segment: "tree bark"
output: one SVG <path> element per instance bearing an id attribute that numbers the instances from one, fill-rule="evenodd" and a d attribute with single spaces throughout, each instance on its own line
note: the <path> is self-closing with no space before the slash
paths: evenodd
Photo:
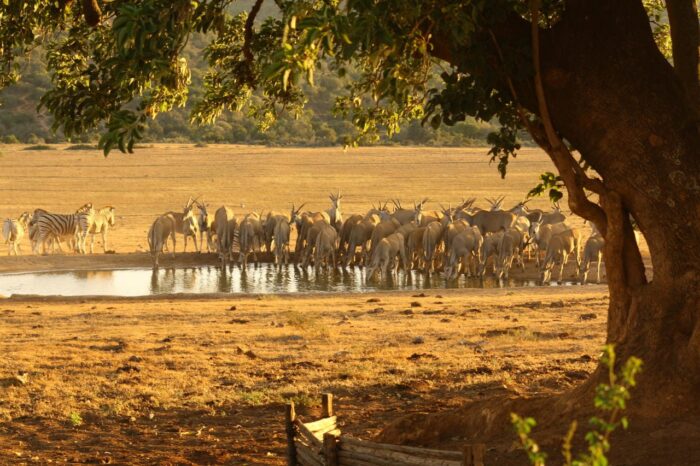
<path id="1" fill-rule="evenodd" d="M 637 355 L 646 360 L 648 373 L 662 371 L 700 387 L 699 307 L 698 294 L 700 274 L 700 135 L 692 100 L 672 68 L 664 59 L 654 44 L 646 15 L 638 1 L 607 2 L 586 0 L 568 2 L 566 14 L 556 26 L 543 34 L 543 72 L 552 117 L 558 130 L 579 150 L 582 156 L 601 176 L 610 195 L 601 199 L 608 218 L 606 260 L 612 276 L 610 282 L 611 302 L 607 340 L 616 343 L 622 356 Z M 628 214 L 635 219 L 648 242 L 654 271 L 654 280 L 646 285 L 637 265 L 639 261 Z"/>
<path id="2" fill-rule="evenodd" d="M 698 73 L 698 67 L 700 40 L 700 28 L 698 22 L 698 13 L 696 0 L 666 0 L 672 43 L 672 49 L 674 68 L 681 81 L 693 100 L 696 106 L 700 106 L 700 85 Z"/>

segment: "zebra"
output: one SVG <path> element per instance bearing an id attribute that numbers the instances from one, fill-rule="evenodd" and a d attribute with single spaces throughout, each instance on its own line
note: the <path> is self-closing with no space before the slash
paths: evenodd
<path id="1" fill-rule="evenodd" d="M 79 208 L 74 214 L 56 214 L 50 213 L 42 209 L 35 210 L 34 215 L 34 220 L 37 229 L 36 246 L 41 244 L 42 248 L 42 253 L 46 255 L 46 241 L 56 242 L 60 251 L 62 252 L 61 243 L 62 238 L 75 241 L 75 245 L 74 249 L 84 253 L 84 242 L 91 217 L 95 215 L 91 203 L 87 203 Z"/>
<path id="2" fill-rule="evenodd" d="M 14 252 L 16 257 L 18 254 L 18 248 L 21 252 L 21 241 L 23 238 L 26 231 L 28 230 L 29 216 L 29 212 L 23 212 L 17 220 L 8 218 L 4 221 L 2 231 L 5 238 L 5 244 L 9 244 L 8 251 L 8 255 Z"/>
<path id="3" fill-rule="evenodd" d="M 115 208 L 112 206 L 105 206 L 94 214 L 89 220 L 91 221 L 87 228 L 87 233 L 91 234 L 90 252 L 92 255 L 94 244 L 95 234 L 100 233 L 102 238 L 103 250 L 106 254 L 107 248 L 107 234 L 110 227 L 114 227 L 115 223 Z"/>

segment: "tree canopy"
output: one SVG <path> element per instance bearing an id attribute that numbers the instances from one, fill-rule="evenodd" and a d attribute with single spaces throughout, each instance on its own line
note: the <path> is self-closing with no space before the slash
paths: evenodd
<path id="1" fill-rule="evenodd" d="M 202 76 L 203 96 L 197 96 L 191 115 L 192 122 L 213 123 L 226 110 L 247 110 L 265 130 L 283 115 L 300 117 L 309 99 L 309 88 L 303 81 L 314 84 L 318 75 L 354 73 L 347 89 L 339 89 L 334 111 L 349 118 L 357 129 L 349 142 L 377 140 L 380 130 L 393 137 L 402 122 L 427 118 L 434 129 L 444 122 L 451 126 L 466 119 L 501 123 L 500 131 L 474 131 L 475 135 L 487 135 L 503 168 L 517 147 L 518 120 L 507 95 L 493 87 L 500 71 L 484 77 L 483 83 L 432 56 L 431 31 L 438 23 L 466 17 L 448 30 L 457 44 L 467 44 L 484 21 L 517 7 L 519 3 L 466 2 L 443 6 L 429 2 L 419 3 L 417 8 L 405 2 L 351 2 L 341 7 L 339 2 L 278 2 L 267 9 L 268 17 L 257 17 L 264 2 L 255 2 L 249 11 L 231 14 L 231 1 L 199 2 L 85 2 L 8 2 L 0 24 L 4 42 L 2 86 L 19 79 L 19 56 L 39 44 L 43 44 L 52 81 L 40 104 L 54 115 L 53 128 L 70 137 L 107 125 L 102 142 L 106 153 L 115 146 L 127 151 L 144 135 L 149 118 L 185 105 L 192 76 L 187 47 L 195 33 L 208 33 L 213 39 L 203 52 L 210 69 Z M 519 58 L 527 60 L 527 49 L 524 45 Z M 475 58 L 481 42 L 473 42 Z M 508 65 L 523 70 L 516 61 Z"/>
<path id="2" fill-rule="evenodd" d="M 177 109 L 188 106 L 190 122 L 214 124 L 226 110 L 246 110 L 258 126 L 253 128 L 250 121 L 238 126 L 239 132 L 256 133 L 247 141 L 264 139 L 258 130 L 267 130 L 281 118 L 289 122 L 292 116 L 312 125 L 320 143 L 336 143 L 341 124 L 328 125 L 329 107 L 319 109 L 319 101 L 335 100 L 333 111 L 352 121 L 355 130 L 345 127 L 340 139 L 347 143 L 368 142 L 397 135 L 400 125 L 420 119 L 435 129 L 469 120 L 468 137 L 441 138 L 442 142 L 467 142 L 474 136 L 486 136 L 502 175 L 510 157 L 519 149 L 518 133 L 528 128 L 511 83 L 533 76 L 530 43 L 499 42 L 493 29 L 511 14 L 526 19 L 531 15 L 529 4 L 522 0 L 424 2 L 383 1 L 285 1 L 279 0 L 235 2 L 231 0 L 166 2 L 157 0 L 100 2 L 64 0 L 60 1 L 6 2 L 0 11 L 2 43 L 0 86 L 4 87 L 20 79 L 22 57 L 41 45 L 45 50 L 50 83 L 41 82 L 40 107 L 53 115 L 52 128 L 70 138 L 106 127 L 101 142 L 106 154 L 115 147 L 128 152 L 138 139 L 164 133 L 160 124 L 149 124 L 157 115 L 176 110 L 176 129 L 182 129 L 183 112 Z M 662 0 L 644 0 L 657 41 L 663 53 L 671 54 L 669 28 Z M 546 29 L 555 26 L 565 6 L 564 0 L 537 1 L 540 25 Z M 322 79 L 320 93 L 305 83 L 316 84 L 318 75 L 344 77 L 353 74 L 343 87 Z M 412 143 L 438 140 L 435 133 L 419 135 L 413 122 L 414 136 L 405 139 Z M 310 104 L 323 118 L 310 119 L 303 109 Z M 456 61 L 450 49 L 460 48 L 460 58 Z M 219 135 L 210 135 L 210 140 L 227 141 Z M 194 102 L 187 103 L 193 89 Z M 484 122 L 479 128 L 473 120 Z"/>

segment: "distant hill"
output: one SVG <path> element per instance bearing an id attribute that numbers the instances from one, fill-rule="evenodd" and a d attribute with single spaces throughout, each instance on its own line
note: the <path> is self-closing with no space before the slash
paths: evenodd
<path id="1" fill-rule="evenodd" d="M 289 146 L 320 146 L 341 144 L 346 135 L 351 134 L 353 130 L 351 123 L 334 116 L 331 111 L 335 99 L 343 90 L 343 83 L 340 78 L 328 72 L 318 72 L 315 87 L 308 89 L 308 104 L 300 118 L 295 119 L 290 115 L 285 115 L 265 133 L 259 131 L 253 119 L 242 113 L 224 113 L 214 125 L 197 127 L 188 123 L 191 104 L 198 99 L 202 91 L 202 79 L 206 72 L 206 65 L 202 59 L 202 50 L 207 44 L 207 38 L 201 34 L 193 37 L 184 52 L 190 64 L 192 75 L 192 84 L 188 106 L 159 116 L 150 123 L 144 142 L 194 142 L 259 144 Z M 67 141 L 62 134 L 53 134 L 50 129 L 53 118 L 44 111 L 37 114 L 37 107 L 42 94 L 52 85 L 43 64 L 43 53 L 39 48 L 25 64 L 21 81 L 17 84 L 0 92 L 0 141 L 30 143 Z M 436 131 L 428 126 L 424 127 L 417 120 L 404 126 L 401 132 L 389 141 L 386 137 L 379 143 L 390 144 L 457 146 L 483 145 L 487 134 L 494 129 L 493 125 L 468 121 L 450 128 L 442 127 Z M 73 140 L 83 142 L 96 141 L 99 134 L 89 134 Z M 263 13 L 274 14 L 272 9 Z"/>

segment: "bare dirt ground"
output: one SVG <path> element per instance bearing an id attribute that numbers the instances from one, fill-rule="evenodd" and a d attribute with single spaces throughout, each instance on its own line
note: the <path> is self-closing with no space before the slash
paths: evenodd
<path id="1" fill-rule="evenodd" d="M 0 464 L 97 463 L 105 460 L 117 464 L 284 464 L 283 403 L 294 399 L 304 416 L 317 417 L 321 392 L 334 392 L 344 431 L 370 438 L 390 422 L 408 413 L 448 411 L 471 401 L 492 397 L 550 393 L 575 386 L 593 370 L 604 335 L 607 299 L 603 287 L 591 286 L 578 289 L 479 290 L 430 292 L 418 297 L 406 292 L 334 296 L 258 297 L 212 300 L 140 300 L 110 298 L 97 300 L 7 300 L 0 303 L 0 393 Z M 26 372 L 26 383 L 17 382 L 13 375 Z"/>
<path id="2" fill-rule="evenodd" d="M 407 413 L 451 411 L 475 399 L 553 394 L 579 384 L 594 368 L 605 334 L 607 291 L 603 286 L 557 288 L 429 291 L 417 298 L 411 293 L 237 297 L 221 299 L 41 299 L 19 298 L 0 301 L 0 464 L 94 463 L 133 464 L 283 464 L 283 403 L 294 399 L 304 416 L 317 416 L 320 392 L 335 392 L 343 430 L 368 438 Z M 157 213 L 180 209 L 190 195 L 200 195 L 214 209 L 225 202 L 238 213 L 273 209 L 287 212 L 292 203 L 306 202 L 309 209 L 326 209 L 328 192 L 342 190 L 345 213 L 362 212 L 381 199 L 400 198 L 405 204 L 429 196 L 429 209 L 470 197 L 506 195 L 506 206 L 521 200 L 542 172 L 553 168 L 539 150 L 525 150 L 510 166 L 505 182 L 487 162 L 486 149 L 421 148 L 299 149 L 229 146 L 156 145 L 130 155 L 114 154 L 105 160 L 98 151 L 24 151 L 22 146 L 3 146 L 0 161 L 0 216 L 10 218 L 39 207 L 56 212 L 71 212 L 86 202 L 117 207 L 117 227 L 110 233 L 109 246 L 117 254 L 73 255 L 34 256 L 25 241 L 23 255 L 8 258 L 0 245 L 0 272 L 145 266 L 151 263 L 144 251 L 146 230 Z M 214 260 L 211 256 L 188 253 L 162 265 L 195 265 Z M 512 442 L 490 446 L 489 455 L 513 454 Z M 535 199 L 532 206 L 547 208 L 547 200 Z M 587 231 L 578 218 L 571 222 Z"/>

